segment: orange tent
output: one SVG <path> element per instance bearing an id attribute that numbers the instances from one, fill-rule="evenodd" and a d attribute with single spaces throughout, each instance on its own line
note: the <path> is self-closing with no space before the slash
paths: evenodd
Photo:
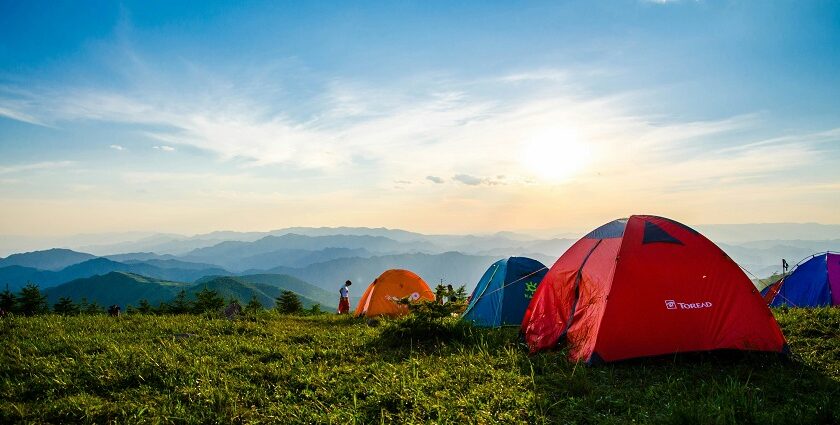
<path id="1" fill-rule="evenodd" d="M 411 271 L 399 269 L 392 269 L 386 271 L 371 283 L 364 293 L 355 311 L 355 316 L 385 316 L 396 317 L 408 314 L 407 306 L 396 304 L 393 299 L 398 298 L 409 297 L 413 300 L 425 299 L 431 301 L 435 300 L 434 294 L 426 283 L 421 278 Z"/>

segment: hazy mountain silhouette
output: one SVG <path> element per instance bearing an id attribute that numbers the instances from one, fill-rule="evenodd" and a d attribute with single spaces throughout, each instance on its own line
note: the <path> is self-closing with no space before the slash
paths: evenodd
<path id="1" fill-rule="evenodd" d="M 314 264 L 301 268 L 277 267 L 267 272 L 291 275 L 331 292 L 335 292 L 348 279 L 354 282 L 353 290 L 360 295 L 366 286 L 387 269 L 398 268 L 407 269 L 416 273 L 432 287 L 443 280 L 456 286 L 464 285 L 471 290 L 484 272 L 498 258 L 486 256 L 473 256 L 455 252 L 449 252 L 441 254 L 407 254 L 380 256 L 368 258 L 342 258 Z"/>
<path id="2" fill-rule="evenodd" d="M 326 292 L 290 276 L 269 275 L 254 277 L 250 282 L 247 277 L 243 278 L 226 276 L 215 276 L 194 284 L 156 279 L 134 273 L 118 272 L 111 272 L 106 274 L 73 280 L 51 288 L 47 288 L 44 292 L 50 304 L 54 304 L 60 297 L 67 297 L 79 304 L 83 299 L 90 303 L 95 302 L 103 306 L 117 304 L 124 308 L 129 305 L 137 306 L 143 298 L 155 306 L 162 302 L 169 302 L 182 290 L 186 291 L 190 299 L 194 299 L 196 293 L 206 288 L 217 292 L 226 301 L 236 298 L 243 306 L 255 296 L 267 308 L 274 307 L 274 299 L 280 295 L 283 290 L 290 290 L 297 293 L 306 308 L 319 303 L 326 309 L 335 308 L 336 301 L 327 299 Z"/>
<path id="3" fill-rule="evenodd" d="M 166 268 L 140 262 L 131 264 L 122 263 L 103 258 L 94 258 L 83 262 L 69 266 L 59 271 L 48 271 L 18 266 L 0 268 L 0 286 L 8 285 L 11 290 L 15 291 L 30 282 L 37 284 L 42 288 L 52 287 L 76 279 L 90 277 L 96 275 L 103 275 L 114 271 L 139 274 L 150 278 L 184 282 L 191 282 L 208 275 L 228 275 L 233 274 L 221 267 L 200 268 L 196 267 L 186 268 Z"/>
<path id="4" fill-rule="evenodd" d="M 15 266 L 29 267 L 44 270 L 48 270 L 57 271 L 69 266 L 75 264 L 97 257 L 93 255 L 68 249 L 54 248 L 53 249 L 8 255 L 10 256 L 0 259 L 0 267 Z"/>

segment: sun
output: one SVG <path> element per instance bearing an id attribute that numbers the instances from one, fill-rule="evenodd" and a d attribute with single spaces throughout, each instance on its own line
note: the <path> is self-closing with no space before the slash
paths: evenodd
<path id="1" fill-rule="evenodd" d="M 590 150 L 587 144 L 573 130 L 559 128 L 542 131 L 525 142 L 523 147 L 522 164 L 525 168 L 543 179 L 555 182 L 566 181 L 584 169 L 590 160 Z"/>

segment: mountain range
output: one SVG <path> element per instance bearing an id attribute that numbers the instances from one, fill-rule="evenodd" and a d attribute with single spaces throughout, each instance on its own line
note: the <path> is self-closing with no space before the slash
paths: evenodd
<path id="1" fill-rule="evenodd" d="M 47 288 L 76 279 L 105 274 L 116 271 L 137 274 L 152 278 L 184 282 L 191 282 L 208 275 L 228 275 L 233 274 L 223 268 L 215 267 L 202 267 L 184 262 L 168 263 L 174 267 L 161 267 L 152 263 L 142 262 L 117 262 L 103 257 L 95 257 L 91 259 L 74 264 L 57 271 L 14 265 L 0 268 L 0 287 L 8 286 L 10 290 L 16 291 L 28 283 L 36 283 L 42 288 Z M 40 255 L 40 253 L 28 253 L 33 256 Z"/>
<path id="2" fill-rule="evenodd" d="M 277 292 L 260 285 L 278 286 L 271 281 L 283 274 L 290 288 L 309 301 L 331 306 L 336 304 L 335 291 L 348 278 L 356 284 L 350 294 L 359 295 L 368 283 L 388 268 L 405 268 L 414 271 L 432 286 L 441 282 L 463 285 L 470 291 L 486 268 L 500 258 L 516 255 L 534 258 L 549 266 L 577 239 L 563 237 L 540 239 L 517 233 L 503 232 L 487 235 L 428 235 L 396 229 L 344 228 L 290 228 L 271 232 L 216 232 L 190 237 L 174 235 L 151 235 L 141 238 L 142 243 L 124 242 L 109 245 L 97 244 L 96 253 L 81 252 L 68 249 L 55 249 L 13 254 L 0 260 L 0 289 L 6 286 L 14 292 L 30 281 L 44 288 L 51 288 L 76 280 L 108 275 L 117 272 L 146 279 L 139 283 L 160 282 L 161 300 L 171 295 L 168 290 L 175 286 L 186 288 L 224 277 L 237 277 L 215 282 L 231 294 L 252 294 L 263 300 L 273 299 Z M 768 225 L 740 226 L 720 225 L 704 230 L 712 234 L 730 234 L 730 239 L 740 242 L 718 242 L 719 246 L 755 278 L 765 277 L 780 270 L 782 257 L 792 264 L 814 253 L 840 248 L 839 225 Z M 781 235 L 802 234 L 809 237 L 774 240 L 773 228 Z M 320 292 L 305 293 L 304 287 L 317 288 Z M 762 238 L 743 240 L 753 234 L 761 234 Z M 818 233 L 825 235 L 823 239 L 813 239 Z M 295 278 L 300 283 L 292 284 L 287 280 Z"/>
<path id="3" fill-rule="evenodd" d="M 186 291 L 188 298 L 195 299 L 195 294 L 204 289 L 215 290 L 224 300 L 237 299 L 243 306 L 254 297 L 265 307 L 270 308 L 274 306 L 274 300 L 286 289 L 297 293 L 304 307 L 308 308 L 315 304 L 319 304 L 328 309 L 336 308 L 337 300 L 328 293 L 291 276 L 269 275 L 235 277 L 227 276 L 214 276 L 203 279 L 197 283 L 175 282 L 151 278 L 133 273 L 119 272 L 111 272 L 106 274 L 73 280 L 45 290 L 48 302 L 52 305 L 64 296 L 78 303 L 84 301 L 91 303 L 95 302 L 103 306 L 116 304 L 124 307 L 130 305 L 137 306 L 141 300 L 146 300 L 153 306 L 170 301 L 182 290 Z"/>

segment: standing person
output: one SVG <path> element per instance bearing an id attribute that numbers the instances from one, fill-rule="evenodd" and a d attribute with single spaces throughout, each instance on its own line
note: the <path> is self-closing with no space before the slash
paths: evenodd
<path id="1" fill-rule="evenodd" d="M 349 287 L 353 283 L 349 280 L 347 280 L 344 285 L 339 290 L 340 295 L 340 299 L 338 307 L 338 314 L 348 314 L 350 306 L 349 303 Z"/>

